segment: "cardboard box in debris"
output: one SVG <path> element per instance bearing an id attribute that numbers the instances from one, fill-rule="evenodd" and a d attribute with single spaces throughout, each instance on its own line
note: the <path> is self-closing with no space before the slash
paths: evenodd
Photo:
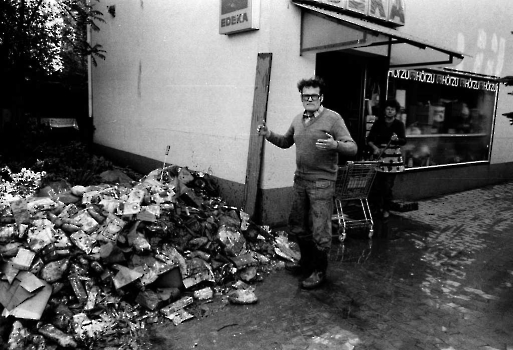
<path id="1" fill-rule="evenodd" d="M 0 197 L 0 251 L 1 257 L 0 302 L 3 307 L 2 316 L 16 319 L 8 342 L 11 349 L 26 349 L 45 342 L 47 347 L 78 347 L 109 338 L 118 343 L 121 335 L 143 326 L 144 322 L 157 322 L 167 318 L 176 325 L 208 311 L 204 304 L 218 296 L 234 304 L 248 304 L 257 302 L 254 282 L 262 280 L 265 273 L 283 265 L 284 260 L 296 260 L 300 257 L 283 232 L 272 233 L 267 227 L 255 225 L 242 210 L 227 205 L 217 194 L 211 178 L 206 174 L 191 171 L 184 167 L 170 166 L 152 172 L 138 181 L 120 184 L 103 183 L 96 186 L 56 186 L 57 191 L 49 186 L 25 197 L 10 193 Z M 25 320 L 38 320 L 36 329 L 29 329 Z"/>

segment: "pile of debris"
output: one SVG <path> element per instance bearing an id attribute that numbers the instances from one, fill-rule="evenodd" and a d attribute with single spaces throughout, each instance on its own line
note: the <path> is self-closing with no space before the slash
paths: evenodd
<path id="1" fill-rule="evenodd" d="M 300 257 L 283 232 L 274 233 L 267 227 L 254 224 L 242 210 L 228 205 L 216 194 L 212 179 L 206 174 L 173 165 L 162 169 L 157 169 L 137 181 L 121 176 L 110 177 L 117 182 L 88 186 L 69 186 L 64 181 L 39 189 L 43 175 L 25 169 L 19 174 L 9 173 L 0 180 L 0 303 L 3 307 L 2 317 L 12 321 L 8 342 L 8 349 L 111 348 L 137 348 L 135 335 L 149 323 L 169 321 L 176 325 L 194 317 L 201 317 L 209 312 L 207 303 L 217 297 L 235 304 L 249 304 L 257 302 L 254 282 L 261 281 L 266 273 L 282 266 L 284 260 L 296 260 Z"/>

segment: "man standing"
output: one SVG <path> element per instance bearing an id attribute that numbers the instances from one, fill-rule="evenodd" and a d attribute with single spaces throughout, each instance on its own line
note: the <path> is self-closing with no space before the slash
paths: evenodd
<path id="1" fill-rule="evenodd" d="M 294 179 L 294 198 L 289 220 L 289 226 L 290 234 L 295 237 L 300 248 L 301 256 L 299 267 L 308 277 L 301 282 L 301 286 L 306 289 L 316 288 L 324 282 L 328 263 L 328 254 L 331 246 L 332 236 L 331 218 L 333 213 L 333 199 L 335 192 L 335 183 L 337 175 L 339 154 L 345 157 L 355 156 L 357 147 L 339 114 L 322 106 L 324 86 L 322 79 L 316 77 L 309 79 L 303 79 L 297 85 L 304 108 L 304 112 L 295 117 L 286 133 L 282 135 L 277 134 L 268 129 L 265 124 L 258 126 L 258 134 L 266 137 L 268 141 L 281 148 L 288 148 L 296 144 L 296 169 Z"/>

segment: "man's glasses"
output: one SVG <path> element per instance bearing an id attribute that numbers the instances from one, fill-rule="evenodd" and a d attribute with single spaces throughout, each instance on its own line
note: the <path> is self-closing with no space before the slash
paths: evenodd
<path id="1" fill-rule="evenodd" d="M 318 94 L 301 94 L 301 97 L 303 101 L 307 101 L 311 100 L 314 101 L 318 101 L 320 97 L 320 95 Z"/>

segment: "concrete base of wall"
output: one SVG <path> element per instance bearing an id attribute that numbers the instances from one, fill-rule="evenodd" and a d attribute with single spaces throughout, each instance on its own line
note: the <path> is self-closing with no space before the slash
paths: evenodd
<path id="1" fill-rule="evenodd" d="M 144 175 L 148 173 L 157 168 L 162 167 L 163 163 L 156 160 L 131 153 L 120 150 L 97 144 L 93 144 L 93 151 L 98 154 L 102 155 L 116 164 L 120 166 L 127 166 L 135 171 L 140 173 Z"/>
<path id="2" fill-rule="evenodd" d="M 399 199 L 413 201 L 440 196 L 506 182 L 513 180 L 513 162 L 497 164 L 479 164 L 455 166 L 428 170 L 409 170 L 397 176 L 394 188 L 394 198 Z M 286 224 L 292 202 L 293 187 L 265 189 L 260 193 L 255 220 L 259 223 L 272 226 L 281 226 Z M 95 151 L 122 166 L 128 166 L 142 174 L 146 174 L 157 168 L 162 167 L 162 162 L 145 157 L 99 145 L 94 145 Z M 243 208 L 244 184 L 214 177 L 219 186 L 221 195 L 228 205 Z"/>
<path id="3" fill-rule="evenodd" d="M 413 170 L 407 171 L 397 176 L 394 188 L 394 196 L 399 199 L 412 200 L 417 200 L 439 196 L 506 182 L 513 180 L 513 163 L 503 163 L 499 164 L 479 164 L 455 166 L 429 170 Z"/>
<path id="4" fill-rule="evenodd" d="M 146 157 L 123 151 L 101 145 L 94 144 L 93 148 L 95 152 L 104 156 L 120 166 L 127 166 L 139 173 L 145 175 L 158 168 L 163 167 L 163 161 L 159 161 Z M 244 184 L 218 178 L 213 176 L 217 182 L 223 198 L 229 206 L 242 207 L 244 195 Z M 187 164 L 175 164 L 186 168 Z M 173 164 L 167 164 L 168 166 Z"/>
<path id="5" fill-rule="evenodd" d="M 479 164 L 455 166 L 426 170 L 410 170 L 398 175 L 395 182 L 394 191 L 394 198 L 398 200 L 416 201 L 487 186 L 506 182 L 513 181 L 513 163 L 503 163 L 501 164 Z M 271 225 L 285 225 L 292 202 L 292 188 L 284 188 L 263 190 L 262 201 L 262 222 Z"/>

